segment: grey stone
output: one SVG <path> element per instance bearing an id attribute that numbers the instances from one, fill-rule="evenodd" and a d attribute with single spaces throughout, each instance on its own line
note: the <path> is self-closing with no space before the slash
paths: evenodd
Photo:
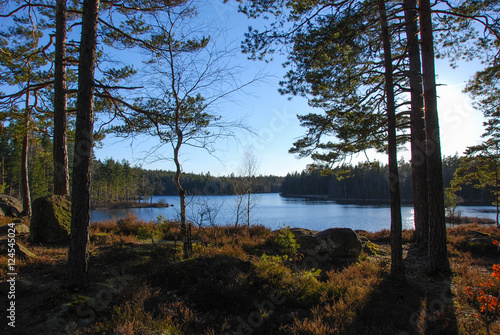
<path id="1" fill-rule="evenodd" d="M 290 232 L 295 236 L 296 240 L 303 237 L 304 236 L 311 236 L 317 233 L 317 231 L 301 228 L 290 228 Z"/>
<path id="2" fill-rule="evenodd" d="M 362 249 L 362 245 L 356 233 L 351 228 L 332 228 L 313 234 L 304 234 L 297 238 L 297 242 L 300 246 L 300 251 L 306 256 L 316 258 L 318 262 L 329 261 L 327 262 L 341 263 L 355 261 L 357 260 Z"/>

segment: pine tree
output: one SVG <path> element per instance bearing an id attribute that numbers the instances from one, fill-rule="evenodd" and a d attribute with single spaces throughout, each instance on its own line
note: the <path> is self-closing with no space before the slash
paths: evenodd
<path id="1" fill-rule="evenodd" d="M 428 211 L 427 172 L 426 137 L 425 130 L 423 91 L 420 54 L 417 0 L 404 0 L 405 27 L 408 52 L 408 60 L 409 64 L 408 73 L 411 98 L 411 156 L 413 191 L 414 218 L 415 226 L 415 244 L 425 248 L 428 244 L 429 234 Z"/>
<path id="2" fill-rule="evenodd" d="M 95 83 L 94 79 L 96 59 L 98 14 L 99 14 L 99 0 L 84 0 L 83 5 L 82 28 L 80 47 L 80 58 L 78 76 L 78 87 L 77 114 L 75 138 L 75 153 L 73 167 L 73 172 L 71 220 L 70 248 L 68 254 L 69 267 L 68 278 L 68 287 L 85 288 L 89 285 L 88 270 L 89 242 L 90 208 L 90 191 L 94 112 L 93 104 Z"/>
<path id="3" fill-rule="evenodd" d="M 401 206 L 397 153 L 396 124 L 396 110 L 394 92 L 392 57 L 390 39 L 391 41 L 388 25 L 386 8 L 384 0 L 378 0 L 378 4 L 381 28 L 381 38 L 383 43 L 384 55 L 385 83 L 386 106 L 388 123 L 387 127 L 388 133 L 389 180 L 390 188 L 391 210 L 391 274 L 396 277 L 400 278 L 404 276 L 404 271 L 402 255 L 402 229 Z"/>
<path id="4" fill-rule="evenodd" d="M 43 34 L 38 28 L 38 23 L 27 17 L 12 15 L 13 26 L 2 32 L 3 41 L 2 52 L 0 53 L 1 83 L 9 85 L 11 92 L 0 94 L 0 107 L 5 114 L 4 118 L 14 122 L 22 133 L 22 144 L 20 161 L 21 167 L 21 194 L 23 201 L 23 211 L 25 215 L 31 216 L 31 199 L 29 181 L 28 161 L 29 145 L 37 120 L 44 117 L 41 113 L 45 104 L 44 95 L 40 92 L 51 84 L 44 67 L 49 60 L 45 52 L 47 45 L 40 45 Z"/>
<path id="5" fill-rule="evenodd" d="M 419 1 L 419 11 L 421 35 L 422 72 L 423 78 L 426 134 L 427 146 L 427 164 L 429 219 L 429 242 L 428 259 L 425 270 L 431 273 L 436 272 L 442 272 L 449 273 L 451 270 L 447 253 L 447 247 L 446 228 L 444 208 L 444 195 L 442 173 L 442 163 L 437 105 L 436 78 L 435 72 L 434 53 L 433 32 L 430 1 L 426 0 Z"/>

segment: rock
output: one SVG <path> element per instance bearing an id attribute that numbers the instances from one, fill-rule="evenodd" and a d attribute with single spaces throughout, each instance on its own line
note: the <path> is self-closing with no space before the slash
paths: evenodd
<path id="1" fill-rule="evenodd" d="M 473 238 L 469 239 L 466 243 L 466 246 L 470 249 L 494 250 L 496 247 L 493 243 L 493 239 L 490 237 L 476 237 L 478 238 Z"/>
<path id="2" fill-rule="evenodd" d="M 300 246 L 300 252 L 309 257 L 316 258 L 318 262 L 348 263 L 357 260 L 362 249 L 362 245 L 357 235 L 352 229 L 346 228 L 331 228 L 312 235 L 305 234 L 297 238 L 297 242 Z"/>
<path id="3" fill-rule="evenodd" d="M 33 242 L 58 243 L 64 243 L 69 241 L 69 237 L 71 220 L 71 204 L 68 196 L 51 195 L 35 199 L 32 205 L 32 215 L 30 227 L 31 238 Z"/>
<path id="4" fill-rule="evenodd" d="M 38 257 L 25 246 L 20 243 L 16 242 L 14 245 L 15 253 L 15 257 L 20 258 L 26 259 Z M 8 246 L 9 245 L 5 242 L 6 243 L 2 243 L 2 247 L 0 251 L 0 254 L 5 255 L 7 255 L 9 251 Z"/>
<path id="5" fill-rule="evenodd" d="M 312 230 L 301 228 L 291 228 L 290 231 L 295 236 L 296 240 L 303 237 L 304 236 L 311 236 L 318 232 Z"/>
<path id="6" fill-rule="evenodd" d="M 465 235 L 469 237 L 470 238 L 488 238 L 492 235 L 485 233 L 481 232 L 472 230 L 468 230 Z"/>
<path id="7" fill-rule="evenodd" d="M 21 234 L 30 233 L 30 228 L 26 224 L 18 223 L 15 225 L 15 229 L 17 234 Z"/>
<path id="8" fill-rule="evenodd" d="M 16 257 L 18 257 L 26 259 L 33 258 L 34 258 L 38 257 L 25 246 L 19 243 L 16 243 L 15 247 L 16 251 Z"/>
<path id="9" fill-rule="evenodd" d="M 376 255 L 378 255 L 380 251 L 380 246 L 370 241 L 367 237 L 363 236 L 358 236 L 358 238 L 360 241 L 362 245 L 362 249 L 364 253 L 371 256 Z"/>
<path id="10" fill-rule="evenodd" d="M 493 243 L 493 239 L 490 234 L 481 232 L 480 231 L 468 230 L 465 235 L 469 239 L 465 242 L 465 246 L 472 251 L 480 252 L 483 251 L 492 251 L 496 250 L 496 246 Z"/>
<path id="11" fill-rule="evenodd" d="M 7 195 L 1 194 L 0 195 L 0 216 L 16 217 L 20 216 L 23 210 L 23 207 L 20 201 L 16 198 Z"/>
<path id="12" fill-rule="evenodd" d="M 21 223 L 15 223 L 14 230 L 15 228 L 15 233 L 16 235 L 23 234 L 31 232 L 30 231 L 29 227 L 25 224 Z M 8 225 L 2 225 L 4 226 L 0 226 L 0 236 L 4 236 L 8 235 L 9 231 L 9 227 L 10 228 L 12 227 Z"/>

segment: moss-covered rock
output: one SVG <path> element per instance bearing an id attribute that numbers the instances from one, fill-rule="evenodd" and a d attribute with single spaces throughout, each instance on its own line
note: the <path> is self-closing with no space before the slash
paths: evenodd
<path id="1" fill-rule="evenodd" d="M 0 216 L 15 217 L 19 217 L 23 211 L 23 207 L 20 201 L 16 198 L 7 195 L 1 194 L 0 195 Z"/>
<path id="2" fill-rule="evenodd" d="M 312 235 L 305 235 L 297 239 L 300 246 L 300 250 L 305 256 L 317 259 L 320 263 L 324 261 L 342 264 L 357 261 L 360 253 L 362 249 L 362 245 L 358 238 L 357 234 L 351 229 L 347 228 L 331 228 Z"/>
<path id="3" fill-rule="evenodd" d="M 33 242 L 58 243 L 64 243 L 69 241 L 69 237 L 71 220 L 71 204 L 68 196 L 50 195 L 33 200 L 32 211 L 32 215 L 30 229 L 31 238 Z"/>

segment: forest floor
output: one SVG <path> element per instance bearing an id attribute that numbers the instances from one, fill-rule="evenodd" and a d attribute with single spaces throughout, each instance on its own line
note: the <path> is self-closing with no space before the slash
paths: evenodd
<path id="1" fill-rule="evenodd" d="M 68 245 L 45 245 L 30 243 L 26 234 L 15 238 L 30 249 L 37 257 L 16 260 L 15 299 L 7 298 L 12 290 L 8 281 L 8 255 L 0 256 L 0 304 L 2 311 L 0 330 L 1 334 L 301 334 L 396 334 L 487 334 L 485 316 L 477 299 L 467 292 L 479 288 L 496 297 L 500 291 L 500 279 L 492 278 L 492 266 L 500 261 L 495 246 L 470 244 L 471 231 L 478 231 L 500 240 L 500 230 L 493 226 L 463 225 L 448 229 L 448 249 L 452 270 L 450 275 L 427 276 L 422 271 L 427 253 L 412 246 L 413 231 L 403 232 L 406 277 L 403 282 L 390 277 L 390 238 L 388 230 L 375 233 L 360 232 L 366 245 L 358 262 L 342 268 L 321 267 L 298 253 L 296 243 L 287 230 L 271 231 L 263 226 L 237 227 L 213 227 L 194 230 L 195 241 L 193 255 L 183 260 L 179 239 L 180 229 L 176 222 L 167 221 L 157 224 L 146 223 L 130 216 L 120 221 L 107 221 L 92 224 L 89 271 L 91 283 L 88 289 L 76 291 L 65 288 Z M 15 301 L 15 328 L 10 327 L 4 314 L 9 301 Z M 500 323 L 492 322 L 489 332 L 500 335 Z M 493 285 L 480 285 L 491 280 Z"/>

